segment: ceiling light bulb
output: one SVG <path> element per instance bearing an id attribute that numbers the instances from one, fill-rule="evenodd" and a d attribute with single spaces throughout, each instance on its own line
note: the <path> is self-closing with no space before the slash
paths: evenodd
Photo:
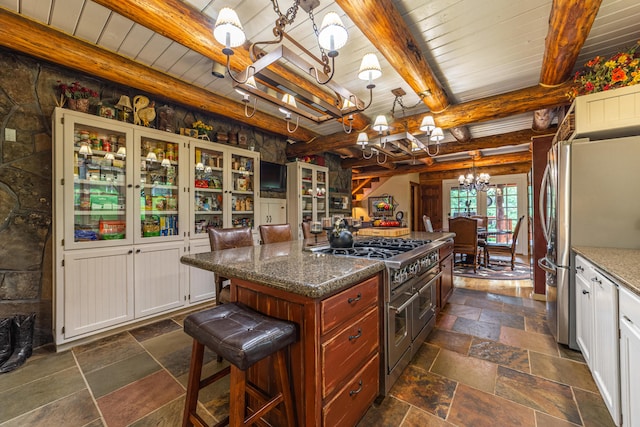
<path id="1" fill-rule="evenodd" d="M 318 41 L 321 47 L 329 51 L 329 56 L 337 56 L 337 50 L 343 47 L 346 43 L 348 39 L 348 33 L 339 16 L 336 12 L 329 12 L 324 17 L 318 37 Z"/>
<path id="2" fill-rule="evenodd" d="M 435 119 L 431 116 L 425 116 L 422 120 L 421 124 L 419 128 L 421 131 L 430 133 L 436 128 L 434 120 Z"/>
<path id="3" fill-rule="evenodd" d="M 385 116 L 383 115 L 378 115 L 375 120 L 374 124 L 371 128 L 377 131 L 380 132 L 386 131 L 389 127 Z"/>
<path id="4" fill-rule="evenodd" d="M 441 142 L 444 138 L 443 130 L 439 127 L 435 127 L 432 132 L 430 139 L 430 140 L 435 142 L 437 143 Z"/>
<path id="5" fill-rule="evenodd" d="M 360 145 L 363 149 L 368 143 L 368 135 L 364 132 L 362 132 L 358 134 L 357 141 L 357 145 Z"/>
<path id="6" fill-rule="evenodd" d="M 222 44 L 227 48 L 240 46 L 245 42 L 246 37 L 236 12 L 230 8 L 226 7 L 221 9 L 218 15 L 213 32 L 215 40 Z"/>
<path id="7" fill-rule="evenodd" d="M 376 55 L 373 53 L 368 53 L 363 57 L 358 74 L 358 78 L 362 80 L 374 80 L 380 77 L 382 73 L 380 65 Z"/>

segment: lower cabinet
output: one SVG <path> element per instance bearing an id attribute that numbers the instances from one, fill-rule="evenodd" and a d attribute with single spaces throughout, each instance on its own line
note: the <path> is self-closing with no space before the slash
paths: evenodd
<path id="1" fill-rule="evenodd" d="M 454 289 L 453 282 L 453 240 L 449 239 L 439 250 L 440 264 L 440 270 L 442 274 L 436 289 L 436 305 L 438 310 L 443 309 Z"/>
<path id="2" fill-rule="evenodd" d="M 259 225 L 268 224 L 282 224 L 287 222 L 287 213 L 286 209 L 287 199 L 266 198 L 262 198 L 260 201 L 260 221 Z M 293 223 L 291 227 L 294 227 Z"/>
<path id="3" fill-rule="evenodd" d="M 184 253 L 184 245 L 182 241 L 178 243 L 159 243 L 147 245 L 136 245 L 134 249 L 135 295 L 135 317 L 139 318 L 181 307 L 185 304 L 185 288 L 187 281 L 187 267 L 180 262 L 180 258 Z"/>
<path id="4" fill-rule="evenodd" d="M 82 250 L 67 251 L 64 256 L 63 279 L 64 286 L 56 290 L 56 321 L 55 336 L 58 344 L 71 338 L 116 325 L 134 319 L 134 262 L 133 249 L 129 246 L 124 247 L 101 248 L 89 251 Z"/>
<path id="5" fill-rule="evenodd" d="M 313 299 L 244 280 L 231 279 L 237 300 L 256 310 L 271 316 L 291 321 L 298 325 L 299 339 L 292 345 L 290 354 L 292 383 L 299 426 L 354 426 L 364 415 L 380 391 L 381 359 L 381 282 L 379 274 L 324 299 Z M 259 362 L 250 373 L 250 379 L 264 389 L 269 390 L 274 387 L 270 366 Z M 282 421 L 274 418 L 272 424 L 279 425 Z"/>
<path id="6" fill-rule="evenodd" d="M 618 286 L 604 275 L 593 264 L 577 254 L 576 259 L 576 288 L 577 340 L 581 349 L 586 352 L 586 359 L 599 390 L 615 424 L 620 426 L 620 392 L 618 302 Z"/>
<path id="7" fill-rule="evenodd" d="M 621 421 L 624 426 L 631 427 L 640 427 L 640 421 L 640 385 L 640 297 L 620 287 L 619 293 L 620 351 L 621 404 Z"/>
<path id="8" fill-rule="evenodd" d="M 215 292 L 214 273 L 197 267 L 187 267 L 189 276 L 189 284 L 188 301 L 191 304 L 215 298 Z M 193 239 L 190 244 L 189 251 L 190 254 L 198 254 L 212 251 L 209 239 L 201 239 L 197 240 Z"/>
<path id="9" fill-rule="evenodd" d="M 58 345 L 104 331 L 135 320 L 178 309 L 185 305 L 189 278 L 189 268 L 180 262 L 181 256 L 185 254 L 185 245 L 181 242 L 174 242 L 118 246 L 85 250 L 72 250 L 64 252 L 63 265 L 56 269 L 55 324 L 55 341 Z M 208 295 L 202 291 L 201 300 L 205 299 Z M 216 294 L 212 291 L 211 298 Z"/>
<path id="10" fill-rule="evenodd" d="M 593 305 L 591 281 L 586 277 L 590 267 L 583 258 L 576 256 L 575 290 L 576 310 L 576 340 L 579 347 L 588 366 L 592 369 L 591 352 L 592 348 L 593 322 Z"/>

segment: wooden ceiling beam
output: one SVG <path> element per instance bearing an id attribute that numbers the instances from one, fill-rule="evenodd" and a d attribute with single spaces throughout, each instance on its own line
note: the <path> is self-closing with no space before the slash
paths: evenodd
<path id="1" fill-rule="evenodd" d="M 4 9 L 0 7 L 0 45 L 23 53 L 119 84 L 137 89 L 157 96 L 163 99 L 171 99 L 177 103 L 205 111 L 215 115 L 227 117 L 285 137 L 290 137 L 284 120 L 258 111 L 250 120 L 244 116 L 244 105 L 240 104 L 201 88 L 186 83 L 174 77 L 145 66 L 129 59 L 75 38 L 64 33 Z M 302 138 L 310 139 L 317 135 L 306 129 L 299 129 L 298 133 Z"/>
<path id="2" fill-rule="evenodd" d="M 540 109 L 569 104 L 566 94 L 571 87 L 570 82 L 554 87 L 544 87 L 539 85 L 506 93 L 451 106 L 443 112 L 438 114 L 432 114 L 437 123 L 444 129 L 471 123 L 475 123 L 503 118 Z M 292 157 L 297 157 L 325 151 L 332 151 L 338 148 L 355 146 L 357 135 L 340 132 L 330 135 L 318 137 L 312 144 L 297 143 L 287 146 L 287 156 Z M 399 129 L 404 129 L 405 122 L 410 133 L 421 133 L 419 127 L 423 114 L 404 117 L 401 121 L 395 121 L 389 125 Z M 368 131 L 369 139 L 377 136 L 376 131 Z"/>
<path id="3" fill-rule="evenodd" d="M 528 173 L 531 168 L 531 161 L 526 161 L 521 163 L 514 163 L 503 165 L 493 166 L 484 168 L 482 171 L 488 173 L 493 176 L 522 173 Z M 429 172 L 420 174 L 420 183 L 423 184 L 427 182 L 440 182 L 446 179 L 457 179 L 462 174 L 466 174 L 469 170 L 460 170 L 452 169 L 447 171 Z"/>
<path id="4" fill-rule="evenodd" d="M 503 134 L 495 135 L 473 139 L 467 143 L 452 142 L 441 144 L 438 156 L 474 150 L 478 150 L 516 145 L 530 142 L 532 138 L 541 135 L 530 129 L 527 129 Z M 375 161 L 362 159 L 360 155 L 360 158 L 352 159 L 344 159 L 341 163 L 342 168 L 355 168 L 371 166 L 375 166 Z M 407 161 L 414 157 L 419 160 L 432 159 L 425 153 L 415 156 L 406 156 L 396 159 L 399 161 Z"/>
<path id="5" fill-rule="evenodd" d="M 214 20 L 203 14 L 186 3 L 178 0 L 93 0 L 97 3 L 123 16 L 221 64 L 226 64 L 227 58 L 222 52 L 222 46 L 213 37 Z M 280 76 L 330 104 L 335 100 L 335 95 L 323 87 L 312 83 L 306 78 L 294 72 L 283 65 L 276 63 L 267 67 Z M 235 49 L 230 65 L 234 71 L 241 71 L 253 63 L 249 55 L 250 42 L 246 42 L 244 47 Z M 366 127 L 369 123 L 368 117 L 359 114 L 354 114 L 353 128 L 360 129 Z M 307 140 L 294 132 L 291 137 L 298 140 Z M 274 23 L 277 16 L 274 11 Z"/>
<path id="6" fill-rule="evenodd" d="M 365 35 L 416 94 L 422 97 L 423 103 L 433 112 L 441 112 L 449 107 L 450 101 L 423 54 L 420 44 L 415 40 L 401 14 L 391 0 L 336 0 L 336 2 Z M 470 133 L 466 126 L 452 127 L 452 134 L 459 142 L 467 142 L 470 138 Z M 436 121 L 437 126 L 443 126 L 440 122 Z"/>
<path id="7" fill-rule="evenodd" d="M 561 84 L 570 78 L 578 56 L 589 34 L 601 4 L 603 0 L 553 0 L 549 21 L 549 27 L 545 42 L 545 48 L 540 77 L 540 84 L 548 86 L 553 86 Z"/>
<path id="8" fill-rule="evenodd" d="M 351 179 L 360 179 L 386 177 L 397 175 L 413 173 L 418 173 L 423 174 L 430 173 L 458 171 L 456 177 L 460 175 L 460 170 L 467 171 L 473 167 L 473 161 L 469 159 L 446 162 L 437 162 L 430 166 L 422 164 L 412 165 L 402 165 L 391 171 L 382 169 L 369 169 L 357 175 L 353 175 Z M 482 173 L 486 171 L 490 173 L 498 167 L 507 167 L 514 164 L 528 164 L 531 168 L 531 152 L 527 151 L 499 155 L 487 156 L 475 161 L 476 170 Z"/>

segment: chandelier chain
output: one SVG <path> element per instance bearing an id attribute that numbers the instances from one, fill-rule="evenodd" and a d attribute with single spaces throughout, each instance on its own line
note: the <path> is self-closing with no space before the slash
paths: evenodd
<path id="1" fill-rule="evenodd" d="M 298 10 L 299 4 L 299 0 L 295 0 L 293 5 L 287 9 L 287 13 L 283 15 L 281 11 L 277 0 L 271 0 L 274 10 L 280 19 L 284 19 L 287 24 L 292 24 L 295 19 Z"/>
<path id="2" fill-rule="evenodd" d="M 332 71 L 328 63 L 329 62 L 328 57 L 323 47 L 318 42 L 318 46 L 320 50 L 321 56 L 321 61 L 323 65 L 323 73 L 328 74 Z M 319 40 L 319 31 L 314 18 L 313 12 L 313 8 L 309 8 L 309 17 L 312 23 L 313 30 L 316 36 L 316 39 Z"/>

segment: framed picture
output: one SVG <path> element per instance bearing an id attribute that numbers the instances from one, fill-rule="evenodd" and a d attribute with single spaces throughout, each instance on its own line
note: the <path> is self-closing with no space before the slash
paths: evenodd
<path id="1" fill-rule="evenodd" d="M 105 118 L 115 119 L 117 118 L 116 114 L 116 110 L 115 107 L 107 105 L 101 105 L 97 108 L 99 108 L 98 115 Z"/>

